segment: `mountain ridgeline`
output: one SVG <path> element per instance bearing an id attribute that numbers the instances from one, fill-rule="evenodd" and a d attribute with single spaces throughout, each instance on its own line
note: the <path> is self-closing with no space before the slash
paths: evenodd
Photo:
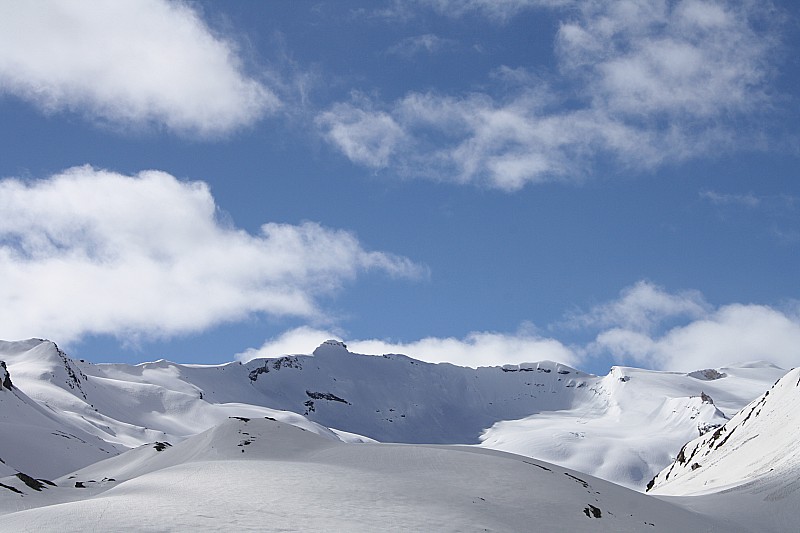
<path id="1" fill-rule="evenodd" d="M 274 359 L 255 360 L 245 364 L 252 386 L 262 394 L 270 407 L 298 412 L 323 425 L 353 432 L 384 442 L 477 444 L 482 431 L 498 421 L 525 417 L 539 412 L 571 408 L 576 395 L 584 393 L 592 376 L 565 365 L 546 361 L 537 363 L 473 369 L 454 365 L 425 363 L 403 355 L 370 356 L 350 353 L 344 344 L 336 341 L 326 341 L 309 356 L 286 356 Z"/>
<path id="2" fill-rule="evenodd" d="M 292 355 L 215 365 L 176 364 L 163 360 L 138 364 L 96 364 L 70 358 L 51 341 L 33 339 L 19 342 L 0 342 L 0 359 L 8 363 L 3 379 L 13 383 L 13 390 L 0 389 L 0 401 L 6 396 L 3 420 L 9 428 L 26 428 L 0 433 L 0 457 L 10 469 L 50 479 L 88 465 L 101 458 L 152 442 L 176 443 L 211 428 L 232 416 L 251 418 L 270 417 L 334 440 L 438 444 L 470 444 L 534 457 L 641 490 L 655 474 L 671 462 L 684 442 L 718 428 L 786 371 L 765 362 L 689 373 L 661 372 L 614 366 L 607 376 L 594 376 L 552 361 L 472 369 L 445 363 L 435 365 L 397 354 L 377 356 L 351 353 L 341 341 L 325 341 L 310 355 Z M 47 460 L 41 460 L 26 451 L 40 447 Z"/>

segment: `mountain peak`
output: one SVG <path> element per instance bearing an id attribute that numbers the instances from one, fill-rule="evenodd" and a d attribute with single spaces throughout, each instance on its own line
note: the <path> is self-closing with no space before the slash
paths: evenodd
<path id="1" fill-rule="evenodd" d="M 329 354 L 334 354 L 349 353 L 346 345 L 344 342 L 331 339 L 325 341 L 318 347 L 314 350 L 313 355 L 316 356 L 323 356 Z"/>

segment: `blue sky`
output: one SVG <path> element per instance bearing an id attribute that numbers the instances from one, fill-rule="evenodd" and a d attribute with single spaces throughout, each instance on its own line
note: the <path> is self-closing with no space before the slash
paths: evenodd
<path id="1" fill-rule="evenodd" d="M 403 352 L 422 359 L 474 365 L 555 359 L 601 374 L 613 363 L 680 370 L 765 358 L 788 368 L 800 363 L 800 138 L 798 128 L 798 7 L 792 2 L 713 1 L 421 0 L 371 2 L 175 2 L 140 0 L 90 4 L 78 2 L 0 3 L 0 339 L 47 337 L 88 360 L 138 362 L 162 357 L 181 362 L 207 363 L 308 351 L 332 335 L 365 353 Z"/>

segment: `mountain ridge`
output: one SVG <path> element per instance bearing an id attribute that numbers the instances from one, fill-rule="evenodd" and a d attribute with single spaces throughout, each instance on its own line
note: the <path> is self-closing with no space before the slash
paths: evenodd
<path id="1" fill-rule="evenodd" d="M 30 340 L 0 344 L 0 360 L 6 358 L 13 381 L 70 428 L 82 430 L 122 450 L 158 441 L 177 442 L 209 428 L 231 416 L 257 417 L 268 416 L 344 440 L 418 443 L 471 444 L 539 458 L 639 489 L 674 457 L 680 446 L 703 430 L 720 425 L 784 372 L 764 363 L 691 374 L 659 372 L 616 366 L 605 376 L 593 376 L 563 364 L 547 361 L 473 369 L 449 364 L 431 364 L 393 353 L 380 356 L 353 354 L 339 341 L 325 341 L 310 355 L 297 354 L 218 365 L 183 365 L 161 360 L 133 365 L 92 363 L 70 359 L 51 341 Z M 633 431 L 651 435 L 645 439 L 630 439 Z M 713 397 L 714 404 L 703 401 L 702 395 Z M 41 472 L 54 477 L 65 472 Z"/>

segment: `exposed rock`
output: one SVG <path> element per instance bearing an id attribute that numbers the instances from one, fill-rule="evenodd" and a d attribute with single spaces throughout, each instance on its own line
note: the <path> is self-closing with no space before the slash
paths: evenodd
<path id="1" fill-rule="evenodd" d="M 0 389 L 4 388 L 5 389 L 10 390 L 13 385 L 10 378 L 10 375 L 7 369 L 5 361 L 0 361 Z"/>
<path id="2" fill-rule="evenodd" d="M 168 442 L 164 441 L 165 442 L 157 442 L 159 441 L 155 442 L 153 446 L 156 451 L 160 452 L 164 450 L 168 447 L 169 447 L 173 446 Z"/>
<path id="3" fill-rule="evenodd" d="M 30 488 L 36 491 L 42 491 L 40 490 L 46 486 L 38 480 L 37 480 L 26 474 L 20 472 L 16 474 L 16 477 L 24 483 Z M 52 484 L 52 482 L 49 483 Z"/>
<path id="4" fill-rule="evenodd" d="M 313 399 L 322 399 L 330 401 L 334 401 L 344 403 L 351 406 L 350 402 L 331 393 L 319 392 L 314 392 L 306 390 L 306 395 Z"/>
<path id="5" fill-rule="evenodd" d="M 592 518 L 601 518 L 602 514 L 601 510 L 597 507 L 589 504 L 583 511 L 586 516 Z"/>
<path id="6" fill-rule="evenodd" d="M 57 344 L 51 341 L 45 341 L 51 343 L 62 363 L 67 376 L 66 385 L 72 389 L 78 391 L 85 400 L 87 399 L 86 393 L 81 385 L 89 379 L 79 368 L 74 367 L 74 362 L 72 362 L 65 352 L 60 349 Z"/>
<path id="7" fill-rule="evenodd" d="M 698 370 L 690 373 L 688 375 L 696 379 L 708 381 L 715 380 L 723 378 L 727 376 L 725 373 L 721 373 L 714 369 L 706 369 L 702 370 Z"/>

